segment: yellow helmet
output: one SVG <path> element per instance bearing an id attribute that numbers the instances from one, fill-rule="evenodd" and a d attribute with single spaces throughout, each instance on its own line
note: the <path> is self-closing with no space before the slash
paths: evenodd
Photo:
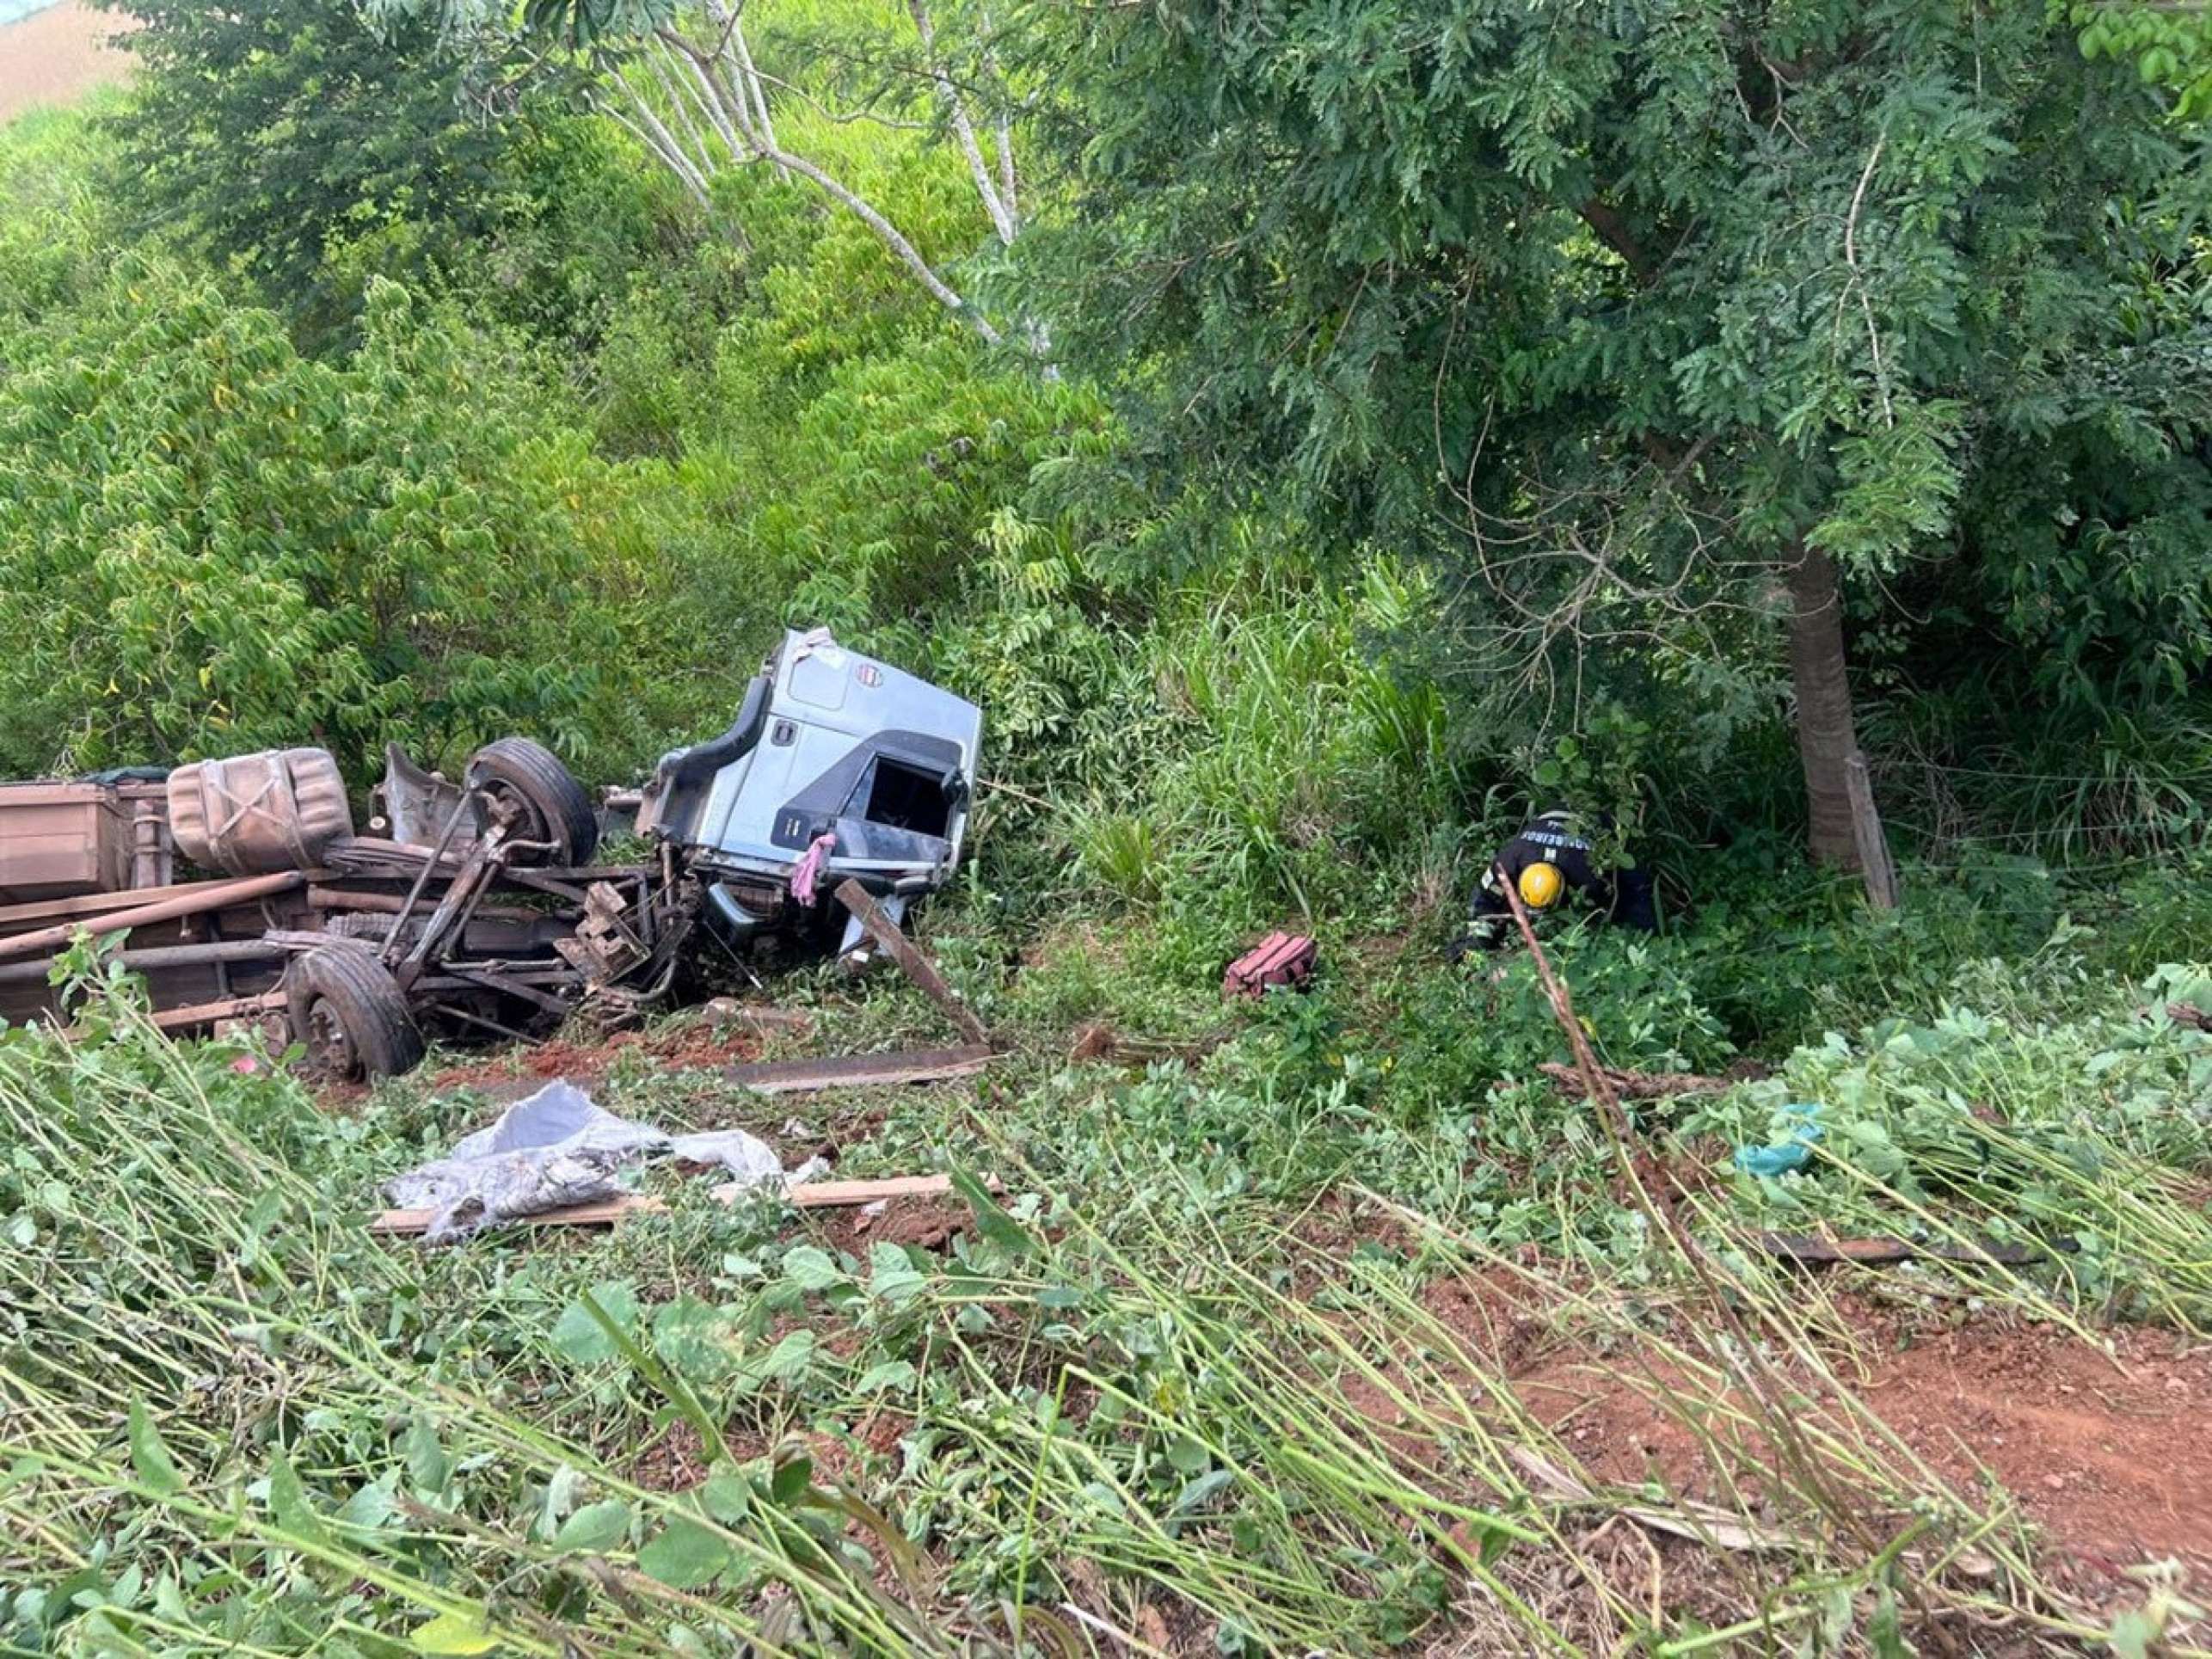
<path id="1" fill-rule="evenodd" d="M 1556 903 L 1564 890 L 1564 878 L 1557 867 L 1550 863 L 1539 862 L 1529 864 L 1519 876 L 1516 885 L 1522 901 L 1533 910 L 1544 910 Z"/>

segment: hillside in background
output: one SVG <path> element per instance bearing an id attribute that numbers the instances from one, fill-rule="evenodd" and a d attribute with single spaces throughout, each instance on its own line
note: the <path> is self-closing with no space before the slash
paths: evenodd
<path id="1" fill-rule="evenodd" d="M 118 17 L 77 0 L 59 0 L 49 6 L 41 0 L 0 0 L 0 122 L 33 108 L 66 106 L 98 87 L 113 84 L 129 74 L 129 55 L 106 44 L 120 26 Z"/>

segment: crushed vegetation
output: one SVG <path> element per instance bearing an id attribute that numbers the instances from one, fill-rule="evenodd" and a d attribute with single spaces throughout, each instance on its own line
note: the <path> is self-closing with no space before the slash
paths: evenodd
<path id="1" fill-rule="evenodd" d="M 1218 986 L 1115 977 L 1077 930 L 1004 967 L 972 912 L 942 917 L 931 941 L 1013 1048 L 986 1078 L 919 1090 L 762 1099 L 731 1087 L 704 1023 L 384 1083 L 366 1098 L 326 1103 L 235 1043 L 178 1047 L 154 1032 L 126 982 L 101 990 L 72 1039 L 23 1030 L 0 1038 L 9 1335 L 4 1616 L 17 1644 L 292 1649 L 329 1632 L 362 1651 L 716 1650 L 733 1644 L 852 1650 L 1570 1650 L 2065 1651 L 2145 1633 L 2196 1651 L 2212 1478 L 2190 1425 L 2212 1399 L 2212 1219 L 2205 1202 L 2212 1036 L 2166 1006 L 2212 1006 L 2212 981 L 2180 970 L 2119 988 L 2066 936 L 2031 962 L 1964 962 L 1920 1009 L 1807 1041 L 1725 1093 L 1628 1103 L 1668 1180 L 1678 1232 L 1621 1191 L 1600 1120 L 1535 1066 L 1565 1051 L 1524 958 L 1496 975 L 1441 975 L 1423 958 L 1273 998 L 1195 1058 L 1067 1057 L 1069 1014 L 1173 1032 L 1220 1022 Z M 513 1232 L 434 1251 L 366 1234 L 378 1183 L 486 1119 L 555 1058 L 613 1109 L 678 1128 L 746 1128 L 790 1159 L 829 1152 L 840 1177 L 949 1169 L 961 1196 L 868 1215 L 714 1202 L 702 1182 L 654 1173 L 666 1208 L 599 1232 Z M 1668 945 L 1571 937 L 1552 946 L 1608 1059 L 1679 1067 L 1659 1032 L 1618 1028 L 1610 986 L 1672 979 Z M 1745 1243 L 1771 1229 L 2032 1247 L 2031 1260 L 1797 1268 Z M 863 1049 L 928 1038 L 943 1016 L 903 982 L 853 990 L 821 976 L 819 1014 Z M 1732 1166 L 1797 1098 L 1826 1103 L 1825 1129 L 1803 1171 L 1762 1179 Z M 743 1038 L 744 1053 L 801 1054 L 811 1038 Z"/>

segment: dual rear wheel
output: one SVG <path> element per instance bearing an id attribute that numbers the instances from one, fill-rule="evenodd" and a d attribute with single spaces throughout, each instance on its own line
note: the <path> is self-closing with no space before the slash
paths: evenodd
<path id="1" fill-rule="evenodd" d="M 335 916 L 328 931 L 341 940 L 294 958 L 286 974 L 287 1011 L 292 1036 L 306 1048 L 309 1063 L 320 1072 L 344 1078 L 404 1074 L 421 1061 L 427 1047 L 408 998 L 376 949 L 390 929 L 390 917 L 372 912 Z M 470 785 L 503 807 L 513 839 L 529 849 L 517 862 L 576 865 L 587 863 L 598 846 L 599 822 L 590 796 L 551 752 L 529 739 L 508 736 L 482 747 L 471 756 L 465 773 Z"/>

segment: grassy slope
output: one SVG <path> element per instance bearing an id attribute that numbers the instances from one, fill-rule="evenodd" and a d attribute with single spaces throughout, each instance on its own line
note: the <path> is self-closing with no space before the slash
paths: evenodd
<path id="1" fill-rule="evenodd" d="M 1467 1011 L 1446 1028 L 1426 956 L 1358 952 L 1359 974 L 1257 1019 L 1192 1069 L 1066 1058 L 1071 1023 L 1101 1016 L 1146 1032 L 1203 1033 L 1220 1012 L 1202 980 L 1144 971 L 1137 946 L 1084 930 L 1034 947 L 1017 973 L 973 918 L 949 912 L 936 941 L 953 974 L 1017 1044 L 983 1088 L 764 1106 L 627 1047 L 599 1087 L 611 1104 L 672 1124 L 746 1124 L 793 1149 L 832 1139 L 855 1176 L 943 1165 L 1005 1177 L 1004 1207 L 975 1197 L 948 1250 L 899 1244 L 924 1232 L 888 1216 L 870 1233 L 706 1202 L 698 1185 L 656 1176 L 674 1207 L 611 1237 L 507 1239 L 439 1254 L 372 1243 L 353 1225 L 374 1183 L 482 1115 L 476 1097 L 403 1083 L 332 1119 L 285 1079 L 152 1040 L 127 1013 L 74 1049 L 14 1033 L 0 1043 L 0 1106 L 12 1159 L 5 1570 L 15 1635 L 212 1645 L 218 1629 L 281 1651 L 332 1625 L 458 1652 L 494 1636 L 515 1652 L 842 1640 L 889 1652 L 998 1644 L 1270 1650 L 1434 1645 L 1460 1652 L 1868 1645 L 1970 1628 L 1979 1652 L 2067 1650 L 2157 1594 L 2072 1562 L 2175 1540 L 2141 1520 L 2151 1488 L 2094 1525 L 1986 1442 L 2025 1503 L 1956 1454 L 1943 1390 L 1978 1376 L 1977 1343 L 2130 1411 L 2212 1398 L 2175 1343 L 2212 1320 L 2212 1232 L 2201 1189 L 2212 1036 L 2137 1013 L 2137 996 L 2058 954 L 2037 967 L 1969 973 L 1945 1016 L 1798 1050 L 1773 1082 L 1646 1120 L 1685 1186 L 1683 1244 L 1607 1189 L 1611 1161 L 1586 1109 L 1496 1055 L 1508 1035 L 1540 1054 L 1525 964 L 1446 986 Z M 1929 1266 L 1803 1280 L 1732 1246 L 1748 1229 L 1820 1219 L 1850 1232 L 2063 1240 L 2071 1250 L 2025 1269 Z M 1727 1145 L 1759 1138 L 1783 1095 L 1825 1100 L 1834 1115 L 1811 1174 L 1775 1184 L 1725 1174 Z M 933 1016 L 904 986 L 786 987 L 827 1005 L 839 1048 L 930 1039 Z M 1914 1371 L 1945 1344 L 1967 1345 L 1965 1370 Z M 1440 1028 L 1422 1045 L 1394 1023 L 1418 1007 Z M 1601 983 L 1602 962 L 1570 943 L 1568 971 Z M 2185 1455 L 2137 1441 L 2145 1469 Z"/>

